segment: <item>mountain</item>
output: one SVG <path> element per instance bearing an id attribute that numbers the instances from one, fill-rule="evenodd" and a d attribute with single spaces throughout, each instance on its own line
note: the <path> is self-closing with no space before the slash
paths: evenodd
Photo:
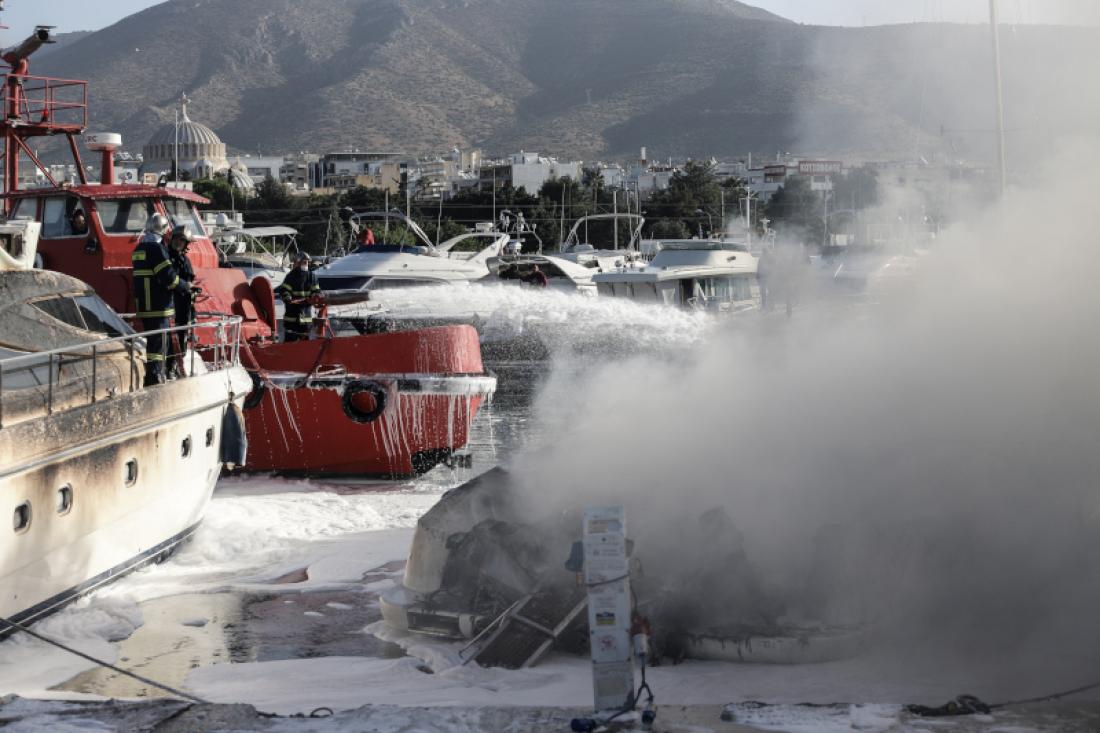
<path id="1" fill-rule="evenodd" d="M 77 41 L 86 36 L 90 35 L 93 31 L 75 31 L 55 35 L 53 43 L 43 46 L 37 53 L 35 57 L 39 59 L 51 53 L 61 49 Z"/>
<path id="2" fill-rule="evenodd" d="M 134 149 L 169 121 L 182 91 L 191 98 L 190 116 L 213 127 L 232 149 L 254 151 L 381 149 L 417 152 L 476 146 L 497 154 L 526 148 L 565 157 L 633 156 L 645 144 L 657 157 L 802 150 L 854 155 L 964 154 L 989 147 L 993 102 L 988 30 L 978 26 L 918 25 L 852 29 L 802 26 L 734 0 L 170 0 L 55 50 L 33 62 L 32 73 L 90 79 L 93 128 L 119 131 Z M 1064 127 L 1091 130 L 1100 118 L 1100 86 L 1091 82 L 1093 48 L 1100 47 L 1099 30 L 1027 26 L 1004 33 L 1006 93 L 1012 125 L 1045 138 Z"/>

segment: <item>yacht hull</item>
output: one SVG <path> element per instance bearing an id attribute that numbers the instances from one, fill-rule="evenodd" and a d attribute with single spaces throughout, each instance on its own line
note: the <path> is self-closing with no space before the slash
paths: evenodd
<path id="1" fill-rule="evenodd" d="M 0 617 L 29 624 L 145 563 L 167 555 L 192 533 L 204 515 L 220 471 L 220 444 L 223 418 L 232 392 L 243 397 L 250 387 L 246 372 L 239 368 L 200 375 L 0 428 L 0 503 L 12 521 L 0 534 Z M 22 517 L 29 517 L 25 527 L 17 528 Z"/>
<path id="2" fill-rule="evenodd" d="M 246 423 L 250 439 L 249 470 L 292 474 L 397 478 L 420 475 L 465 447 L 478 410 L 495 389 L 495 378 L 485 374 L 476 330 L 468 326 L 449 326 L 402 332 L 359 335 L 251 347 L 243 357 L 251 361 L 261 388 L 245 406 Z M 348 389 L 365 387 L 376 392 L 364 403 L 352 403 Z"/>

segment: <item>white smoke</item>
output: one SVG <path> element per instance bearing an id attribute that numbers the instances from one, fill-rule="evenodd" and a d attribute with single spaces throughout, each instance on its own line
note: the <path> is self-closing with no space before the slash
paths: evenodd
<path id="1" fill-rule="evenodd" d="M 880 277 L 867 304 L 856 306 L 827 302 L 796 309 L 794 317 L 756 316 L 734 322 L 674 364 L 646 357 L 604 366 L 582 384 L 551 383 L 536 410 L 562 426 L 542 452 L 518 459 L 515 467 L 543 508 L 624 502 L 639 546 L 668 544 L 710 507 L 726 508 L 760 577 L 793 607 L 816 601 L 816 612 L 859 613 L 893 641 L 909 639 L 927 648 L 1036 650 L 1055 637 L 1072 639 L 1075 662 L 1100 668 L 1098 565 L 1100 541 L 1100 338 L 1100 299 L 1095 295 L 1100 217 L 1089 185 L 1066 170 L 1093 171 L 1100 161 L 1093 141 L 1082 141 L 1035 176 L 1035 187 L 1013 191 L 991 209 L 945 231 L 930 252 L 899 277 Z M 1036 212 L 1073 212 L 1056 220 Z"/>

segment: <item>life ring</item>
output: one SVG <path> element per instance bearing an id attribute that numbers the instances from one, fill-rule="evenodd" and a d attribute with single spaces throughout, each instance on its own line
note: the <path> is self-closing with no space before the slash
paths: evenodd
<path id="1" fill-rule="evenodd" d="M 342 399 L 343 410 L 350 419 L 358 423 L 369 423 L 375 421 L 385 411 L 387 404 L 387 393 L 385 388 L 377 382 L 369 380 L 357 380 L 347 384 L 344 388 Z M 356 397 L 369 394 L 373 400 L 373 409 L 365 410 L 357 401 Z"/>
<path id="2" fill-rule="evenodd" d="M 253 409 L 259 406 L 265 396 L 266 390 L 266 386 L 263 380 L 256 371 L 248 372 L 252 382 L 252 390 L 243 402 L 244 409 L 249 410 Z"/>

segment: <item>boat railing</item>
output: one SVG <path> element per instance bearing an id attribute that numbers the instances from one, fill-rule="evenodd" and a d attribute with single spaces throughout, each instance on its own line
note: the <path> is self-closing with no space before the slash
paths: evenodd
<path id="1" fill-rule="evenodd" d="M 8 117 L 22 126 L 39 129 L 50 132 L 81 132 L 87 125 L 87 81 L 47 77 L 9 74 L 9 79 L 14 79 L 16 83 L 5 83 L 4 88 L 4 108 Z"/>
<path id="2" fill-rule="evenodd" d="M 225 316 L 192 324 L 152 330 L 76 344 L 56 349 L 0 359 L 0 430 L 4 427 L 6 398 L 10 402 L 16 393 L 25 394 L 28 389 L 36 388 L 45 391 L 44 404 L 46 414 L 52 414 L 62 399 L 63 378 L 68 383 L 78 380 L 87 382 L 87 396 L 74 404 L 70 394 L 64 401 L 66 409 L 115 397 L 120 387 L 131 393 L 143 389 L 144 354 L 149 336 L 163 335 L 169 344 L 169 364 L 178 359 L 179 379 L 185 379 L 232 368 L 240 365 L 241 316 Z M 124 384 L 112 383 L 101 375 L 108 360 L 117 365 L 121 357 L 128 363 L 128 378 Z"/>

